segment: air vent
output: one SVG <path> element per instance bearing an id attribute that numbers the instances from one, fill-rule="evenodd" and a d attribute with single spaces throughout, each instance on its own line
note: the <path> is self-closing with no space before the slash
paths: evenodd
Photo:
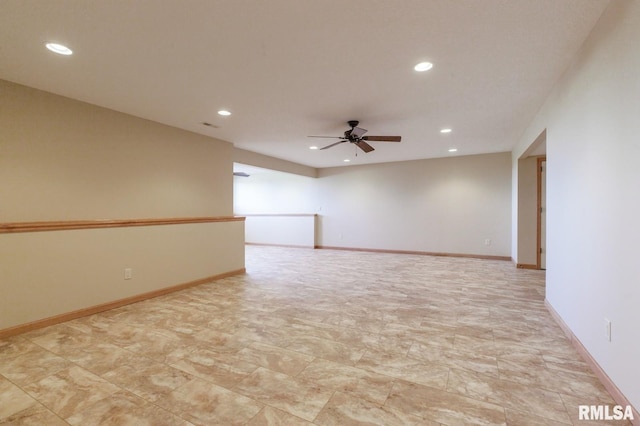
<path id="1" fill-rule="evenodd" d="M 214 128 L 218 128 L 220 127 L 213 124 L 206 122 L 202 122 L 201 124 L 205 126 Z"/>

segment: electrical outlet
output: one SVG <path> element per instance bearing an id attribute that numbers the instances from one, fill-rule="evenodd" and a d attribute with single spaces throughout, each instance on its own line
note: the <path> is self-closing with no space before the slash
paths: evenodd
<path id="1" fill-rule="evenodd" d="M 611 334 L 611 321 L 606 318 L 604 319 L 605 323 L 605 330 L 607 341 L 611 342 L 612 339 Z"/>
<path id="2" fill-rule="evenodd" d="M 484 242 L 486 246 L 490 246 L 491 244 L 491 239 L 488 238 L 484 240 L 486 241 Z"/>
<path id="3" fill-rule="evenodd" d="M 125 268 L 124 271 L 124 278 L 125 280 L 129 280 L 132 279 L 132 268 Z"/>

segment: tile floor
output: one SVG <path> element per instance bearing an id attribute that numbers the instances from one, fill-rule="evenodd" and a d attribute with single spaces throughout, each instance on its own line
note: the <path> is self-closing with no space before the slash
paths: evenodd
<path id="1" fill-rule="evenodd" d="M 339 425 L 362 424 L 399 425 L 547 425 L 578 424 L 578 404 L 615 404 L 604 388 L 582 361 L 544 307 L 544 272 L 517 270 L 511 262 L 455 258 L 248 246 L 246 259 L 248 273 L 0 341 L 0 424 L 59 425 Z"/>

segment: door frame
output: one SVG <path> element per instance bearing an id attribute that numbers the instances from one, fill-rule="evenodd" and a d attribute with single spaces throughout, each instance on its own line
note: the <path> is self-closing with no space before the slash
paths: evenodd
<path id="1" fill-rule="evenodd" d="M 541 227 L 542 223 L 541 217 L 542 213 L 542 163 L 544 162 L 546 167 L 546 156 L 542 156 L 537 158 L 537 213 L 536 250 L 536 265 L 537 269 L 541 269 L 542 231 Z M 546 172 L 545 174 L 545 180 L 546 178 Z"/>

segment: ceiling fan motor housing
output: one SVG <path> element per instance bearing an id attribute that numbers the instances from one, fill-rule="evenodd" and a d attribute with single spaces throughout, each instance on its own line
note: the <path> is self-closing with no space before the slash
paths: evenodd
<path id="1" fill-rule="evenodd" d="M 354 128 L 358 126 L 359 122 L 358 120 L 351 120 L 347 122 L 351 129 L 344 132 L 344 138 L 350 140 L 348 141 L 354 142 L 357 138 L 351 136 L 354 129 Z"/>
<path id="2" fill-rule="evenodd" d="M 368 130 L 357 127 L 359 124 L 359 120 L 351 120 L 347 122 L 351 128 L 344 132 L 344 137 L 320 136 L 309 136 L 312 137 L 335 138 L 342 139 L 339 141 L 319 149 L 324 150 L 343 143 L 349 142 L 354 144 L 366 153 L 374 150 L 374 148 L 367 143 L 367 141 L 386 142 L 401 142 L 401 136 L 363 136 Z"/>

